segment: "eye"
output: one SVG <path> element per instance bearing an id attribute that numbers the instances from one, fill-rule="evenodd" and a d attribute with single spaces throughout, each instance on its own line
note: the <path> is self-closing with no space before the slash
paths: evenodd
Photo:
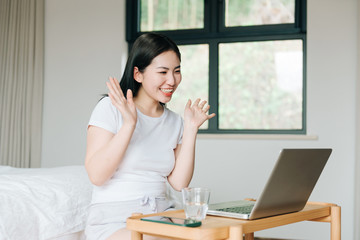
<path id="1" fill-rule="evenodd" d="M 161 71 L 163 72 L 158 72 L 163 75 L 164 75 L 168 72 L 165 71 Z"/>

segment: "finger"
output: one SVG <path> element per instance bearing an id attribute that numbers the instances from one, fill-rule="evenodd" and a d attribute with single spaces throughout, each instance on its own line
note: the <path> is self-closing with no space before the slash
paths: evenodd
<path id="1" fill-rule="evenodd" d="M 118 95 L 114 89 L 114 87 L 110 82 L 106 82 L 106 84 L 109 90 L 109 97 L 111 94 L 112 98 L 111 97 L 112 101 L 115 101 L 120 103 L 124 100 L 121 99 L 121 96 Z"/>
<path id="2" fill-rule="evenodd" d="M 106 82 L 107 87 L 109 91 L 109 93 L 115 94 L 114 93 L 113 87 L 110 82 Z"/>
<path id="3" fill-rule="evenodd" d="M 198 106 L 200 101 L 200 98 L 197 98 L 194 103 L 193 106 Z"/>
<path id="4" fill-rule="evenodd" d="M 185 107 L 186 108 L 190 108 L 190 107 L 192 103 L 190 99 L 189 99 Z"/>
<path id="5" fill-rule="evenodd" d="M 113 82 L 117 90 L 120 90 L 122 93 L 121 89 L 119 81 L 118 82 L 117 78 L 112 78 L 112 82 Z"/>
<path id="6" fill-rule="evenodd" d="M 114 93 L 118 94 L 120 97 L 121 98 L 125 97 L 124 96 L 124 95 L 116 78 L 109 77 L 109 78 L 111 85 L 113 88 Z"/>
<path id="7" fill-rule="evenodd" d="M 115 88 L 116 84 L 116 79 L 112 77 L 109 77 L 109 80 L 110 84 L 114 86 Z"/>
<path id="8" fill-rule="evenodd" d="M 213 113 L 209 115 L 208 114 L 207 119 L 210 119 L 216 116 L 216 115 L 217 114 Z"/>
<path id="9" fill-rule="evenodd" d="M 208 112 L 210 108 L 210 105 L 207 105 L 203 110 L 204 113 Z"/>
<path id="10" fill-rule="evenodd" d="M 128 89 L 127 92 L 127 101 L 132 104 L 134 103 L 133 100 L 133 95 L 131 89 Z"/>
<path id="11" fill-rule="evenodd" d="M 118 103 L 120 102 L 115 99 L 113 94 L 111 93 L 108 94 L 112 103 L 116 108 L 120 109 L 121 104 Z"/>
<path id="12" fill-rule="evenodd" d="M 203 109 L 205 105 L 207 102 L 208 101 L 203 100 L 205 101 L 203 101 L 199 104 L 199 108 L 202 109 Z"/>
<path id="13" fill-rule="evenodd" d="M 111 77 L 109 77 L 109 82 L 106 82 L 106 84 L 109 90 L 111 90 L 114 94 L 115 92 L 115 86 L 113 82 L 113 78 Z"/>
<path id="14" fill-rule="evenodd" d="M 115 92 L 119 92 L 116 90 L 118 90 L 117 86 L 118 84 L 115 78 L 111 77 L 109 77 L 109 81 L 114 91 Z"/>
<path id="15" fill-rule="evenodd" d="M 107 87 L 109 91 L 109 93 L 112 93 L 110 94 L 115 95 L 116 94 L 114 90 L 114 87 L 111 82 L 106 82 Z"/>

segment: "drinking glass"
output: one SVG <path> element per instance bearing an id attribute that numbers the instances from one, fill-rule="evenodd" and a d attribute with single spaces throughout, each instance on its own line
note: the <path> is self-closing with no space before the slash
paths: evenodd
<path id="1" fill-rule="evenodd" d="M 198 187 L 191 187 L 187 188 L 182 188 L 182 193 L 184 209 L 186 216 L 187 220 L 188 219 L 199 221 L 205 219 L 208 208 L 208 206 L 210 195 L 210 189 L 206 188 Z"/>

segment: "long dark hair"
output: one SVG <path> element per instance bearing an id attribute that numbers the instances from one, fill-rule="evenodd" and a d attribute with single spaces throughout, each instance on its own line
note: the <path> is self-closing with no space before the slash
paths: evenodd
<path id="1" fill-rule="evenodd" d="M 138 37 L 134 43 L 130 52 L 125 68 L 123 75 L 120 81 L 120 86 L 125 97 L 128 89 L 132 90 L 133 95 L 135 98 L 141 85 L 141 84 L 134 79 L 133 75 L 134 71 L 134 67 L 138 68 L 140 72 L 144 72 L 145 68 L 150 65 L 153 59 L 162 53 L 168 51 L 174 51 L 177 55 L 181 62 L 181 55 L 179 50 L 177 46 L 171 39 L 166 36 L 160 34 L 152 33 L 145 33 Z"/>

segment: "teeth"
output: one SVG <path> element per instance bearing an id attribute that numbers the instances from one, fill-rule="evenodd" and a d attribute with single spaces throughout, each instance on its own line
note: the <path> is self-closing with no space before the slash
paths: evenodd
<path id="1" fill-rule="evenodd" d="M 162 89 L 160 90 L 166 93 L 169 93 L 173 91 L 172 89 Z"/>

